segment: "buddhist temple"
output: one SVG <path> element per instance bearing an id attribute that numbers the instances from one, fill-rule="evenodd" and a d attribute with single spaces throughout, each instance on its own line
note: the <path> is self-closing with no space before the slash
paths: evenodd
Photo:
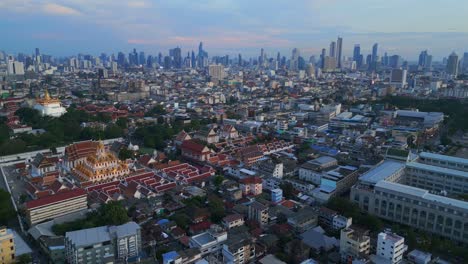
<path id="1" fill-rule="evenodd" d="M 93 182 L 93 183 L 110 181 L 124 178 L 125 176 L 129 174 L 129 170 L 128 166 L 125 162 L 121 161 L 112 153 L 106 149 L 102 141 L 99 141 L 96 148 L 95 152 L 87 156 L 83 161 L 78 164 L 76 164 L 72 170 L 72 172 L 80 181 L 85 182 Z"/>
<path id="2" fill-rule="evenodd" d="M 60 100 L 58 99 L 51 98 L 51 97 L 47 89 L 46 88 L 45 93 L 43 98 L 36 99 L 36 104 L 34 105 L 34 109 L 38 110 L 42 116 L 46 116 L 59 117 L 65 113 L 66 113 L 66 109 L 62 106 Z"/>

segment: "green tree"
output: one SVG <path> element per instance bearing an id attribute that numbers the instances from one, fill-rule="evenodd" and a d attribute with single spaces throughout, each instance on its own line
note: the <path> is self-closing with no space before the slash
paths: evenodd
<path id="1" fill-rule="evenodd" d="M 0 225 L 2 225 L 6 226 L 11 219 L 15 217 L 16 213 L 12 205 L 10 195 L 8 192 L 0 189 Z"/>
<path id="2" fill-rule="evenodd" d="M 103 205 L 101 209 L 101 225 L 121 225 L 128 222 L 130 220 L 127 214 L 127 210 L 122 205 L 120 202 L 116 202 L 112 201 L 108 203 Z"/>
<path id="3" fill-rule="evenodd" d="M 294 188 L 292 184 L 288 182 L 282 182 L 279 187 L 281 188 L 283 192 L 283 196 L 287 199 L 292 199 L 294 196 Z"/>
<path id="4" fill-rule="evenodd" d="M 17 259 L 16 263 L 21 264 L 28 264 L 32 262 L 32 258 L 30 254 L 22 254 L 24 255 L 20 255 Z"/>
<path id="5" fill-rule="evenodd" d="M 4 142 L 9 140 L 10 138 L 10 131 L 9 127 L 5 124 L 0 124 L 0 144 L 2 144 Z"/>
<path id="6" fill-rule="evenodd" d="M 109 139 L 110 138 L 115 138 L 122 137 L 123 135 L 123 129 L 116 125 L 111 124 L 107 126 L 105 130 L 105 137 Z"/>
<path id="7" fill-rule="evenodd" d="M 128 126 L 128 119 L 124 117 L 120 117 L 122 118 L 118 118 L 116 122 L 116 125 L 123 129 L 126 129 Z"/>
<path id="8" fill-rule="evenodd" d="M 211 195 L 208 199 L 208 205 L 211 215 L 211 221 L 215 223 L 219 223 L 222 219 L 222 218 L 226 216 L 224 203 L 223 202 L 220 198 L 215 195 Z"/>
<path id="9" fill-rule="evenodd" d="M 133 157 L 133 151 L 130 150 L 126 148 L 122 148 L 119 152 L 118 156 L 120 160 L 124 160 L 129 159 Z"/>
<path id="10" fill-rule="evenodd" d="M 224 180 L 224 177 L 221 175 L 216 175 L 213 180 L 214 183 L 216 187 L 220 187 Z"/>

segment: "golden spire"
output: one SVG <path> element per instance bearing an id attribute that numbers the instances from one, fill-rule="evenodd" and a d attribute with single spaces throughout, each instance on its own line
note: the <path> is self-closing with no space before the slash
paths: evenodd
<path id="1" fill-rule="evenodd" d="M 47 101 L 51 100 L 51 98 L 47 89 L 46 87 L 45 90 L 44 99 Z"/>

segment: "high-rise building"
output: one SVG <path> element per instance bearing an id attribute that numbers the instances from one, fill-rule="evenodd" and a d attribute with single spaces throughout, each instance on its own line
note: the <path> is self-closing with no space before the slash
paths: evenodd
<path id="1" fill-rule="evenodd" d="M 454 52 L 452 52 L 449 56 L 447 62 L 446 68 L 446 72 L 447 74 L 456 76 L 458 73 L 458 66 L 459 62 L 458 59 L 458 55 Z"/>
<path id="2" fill-rule="evenodd" d="M 198 56 L 198 66 L 199 68 L 203 68 L 205 65 L 205 59 L 209 58 L 208 57 L 208 53 L 203 49 L 203 44 L 201 41 L 199 45 Z"/>
<path id="3" fill-rule="evenodd" d="M 375 43 L 372 48 L 372 53 L 371 62 L 375 62 L 373 63 L 377 62 L 378 50 L 378 43 Z"/>
<path id="4" fill-rule="evenodd" d="M 195 53 L 192 49 L 191 56 L 191 67 L 194 68 L 196 67 L 196 58 Z"/>
<path id="5" fill-rule="evenodd" d="M 292 56 L 290 62 L 290 70 L 296 71 L 299 70 L 299 59 L 300 53 L 299 49 L 295 48 L 294 48 L 292 52 Z"/>
<path id="6" fill-rule="evenodd" d="M 122 52 L 118 52 L 117 59 L 117 61 L 120 66 L 124 66 L 125 64 L 125 54 Z"/>
<path id="7" fill-rule="evenodd" d="M 11 263 L 15 263 L 15 249 L 14 236 L 12 230 L 8 229 L 4 226 L 1 226 L 0 229 L 0 263 L 10 264 Z"/>
<path id="8" fill-rule="evenodd" d="M 331 57 L 335 57 L 336 55 L 336 42 L 332 41 L 330 44 L 329 52 L 329 56 Z"/>
<path id="9" fill-rule="evenodd" d="M 419 66 L 424 68 L 425 69 L 430 70 L 432 66 L 432 56 L 428 54 L 428 52 L 427 50 L 420 52 L 418 64 Z"/>
<path id="10" fill-rule="evenodd" d="M 465 52 L 463 57 L 462 68 L 463 69 L 461 69 L 463 73 L 467 73 L 468 71 L 468 52 Z"/>
<path id="11" fill-rule="evenodd" d="M 40 52 L 39 48 L 35 48 L 35 56 L 37 56 L 35 57 L 40 56 Z"/>
<path id="12" fill-rule="evenodd" d="M 400 88 L 402 88 L 406 86 L 407 82 L 407 70 L 401 69 L 392 69 L 390 79 L 390 83 Z"/>
<path id="13" fill-rule="evenodd" d="M 404 238 L 396 234 L 388 232 L 382 232 L 378 234 L 377 250 L 376 254 L 379 259 L 383 263 L 393 264 L 400 263 L 403 258 L 403 254 L 407 251 L 408 247 L 404 244 L 405 240 Z"/>
<path id="14" fill-rule="evenodd" d="M 8 63 L 7 71 L 8 75 L 23 75 L 25 74 L 24 69 L 24 65 L 22 62 L 11 60 L 9 60 Z"/>
<path id="15" fill-rule="evenodd" d="M 398 55 L 393 55 L 389 57 L 389 61 L 388 66 L 392 68 L 400 68 L 402 63 L 401 62 L 401 57 Z"/>
<path id="16" fill-rule="evenodd" d="M 170 57 L 171 56 L 173 63 L 174 68 L 180 69 L 182 66 L 182 61 L 181 48 L 177 47 L 173 49 L 172 48 L 169 52 Z"/>
<path id="17" fill-rule="evenodd" d="M 144 52 L 142 51 L 140 51 L 139 55 L 138 64 L 143 65 L 147 64 L 146 63 L 146 57 Z"/>
<path id="18" fill-rule="evenodd" d="M 224 79 L 225 75 L 224 67 L 223 65 L 219 65 L 213 64 L 215 65 L 209 65 L 209 76 L 213 79 L 218 81 Z"/>
<path id="19" fill-rule="evenodd" d="M 338 68 L 342 68 L 342 51 L 343 39 L 340 37 L 338 37 L 337 41 L 336 54 L 337 62 L 337 66 Z"/>
<path id="20" fill-rule="evenodd" d="M 358 68 L 361 67 L 362 63 L 361 59 L 360 44 L 356 44 L 354 47 L 353 56 L 353 60 L 355 61 Z"/>
<path id="21" fill-rule="evenodd" d="M 264 65 L 264 50 L 262 47 L 261 50 L 260 55 L 258 60 L 260 68 L 261 67 L 265 66 Z"/>
<path id="22" fill-rule="evenodd" d="M 325 64 L 326 50 L 327 49 L 322 49 L 322 51 L 320 57 L 320 68 L 322 68 L 323 69 Z"/>
<path id="23" fill-rule="evenodd" d="M 385 52 L 384 55 L 382 62 L 382 63 L 384 66 L 388 66 L 389 60 L 389 58 L 387 52 Z"/>
<path id="24" fill-rule="evenodd" d="M 324 64 L 323 71 L 333 71 L 337 68 L 337 64 L 336 57 L 326 56 L 324 60 Z"/>
<path id="25" fill-rule="evenodd" d="M 242 57 L 242 56 L 239 52 L 238 57 L 238 64 L 239 66 L 243 66 Z"/>

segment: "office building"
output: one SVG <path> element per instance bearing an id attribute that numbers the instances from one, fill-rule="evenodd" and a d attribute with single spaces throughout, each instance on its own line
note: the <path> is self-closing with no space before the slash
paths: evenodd
<path id="1" fill-rule="evenodd" d="M 336 57 L 336 42 L 332 41 L 330 44 L 329 52 L 329 56 L 332 57 Z"/>
<path id="2" fill-rule="evenodd" d="M 454 52 L 452 52 L 449 56 L 447 62 L 446 69 L 446 73 L 450 75 L 456 76 L 458 73 L 458 63 L 459 65 L 458 55 Z"/>
<path id="3" fill-rule="evenodd" d="M 428 54 L 428 52 L 427 50 L 420 52 L 419 58 L 418 65 L 424 69 L 430 70 L 432 66 L 432 56 Z"/>
<path id="4" fill-rule="evenodd" d="M 65 233 L 65 251 L 67 262 L 71 264 L 86 263 L 113 263 L 116 261 L 121 261 L 126 262 L 139 257 L 142 251 L 141 236 L 141 229 L 139 225 L 134 222 L 130 222 L 119 226 L 104 226 L 69 232 Z"/>
<path id="5" fill-rule="evenodd" d="M 354 47 L 353 55 L 353 59 L 356 63 L 356 65 L 358 68 L 362 66 L 361 53 L 360 48 L 360 44 L 356 44 Z"/>
<path id="6" fill-rule="evenodd" d="M 336 50 L 337 66 L 340 70 L 342 67 L 342 50 L 343 40 L 340 36 L 339 38 L 338 36 Z"/>
<path id="7" fill-rule="evenodd" d="M 374 63 L 378 62 L 377 61 L 378 51 L 378 43 L 375 43 L 372 48 L 371 62 Z"/>
<path id="8" fill-rule="evenodd" d="M 461 69 L 463 73 L 468 73 L 468 52 L 465 52 L 463 56 L 462 67 L 462 69 Z"/>
<path id="9" fill-rule="evenodd" d="M 407 84 L 407 70 L 401 69 L 392 69 L 390 79 L 390 84 L 391 84 L 399 88 L 404 88 Z"/>
<path id="10" fill-rule="evenodd" d="M 335 71 L 337 66 L 336 57 L 334 57 L 326 56 L 324 60 L 323 71 L 327 71 L 332 72 L 330 71 Z"/>
<path id="11" fill-rule="evenodd" d="M 403 258 L 403 254 L 407 251 L 408 247 L 404 244 L 405 238 L 398 235 L 390 232 L 382 232 L 378 234 L 377 248 L 376 253 L 379 263 L 386 264 L 394 264 L 402 262 Z"/>
<path id="12" fill-rule="evenodd" d="M 5 226 L 1 226 L 0 229 L 0 263 L 5 264 L 16 263 L 15 254 L 15 248 L 14 235 L 12 231 L 12 230 L 6 228 Z"/>

